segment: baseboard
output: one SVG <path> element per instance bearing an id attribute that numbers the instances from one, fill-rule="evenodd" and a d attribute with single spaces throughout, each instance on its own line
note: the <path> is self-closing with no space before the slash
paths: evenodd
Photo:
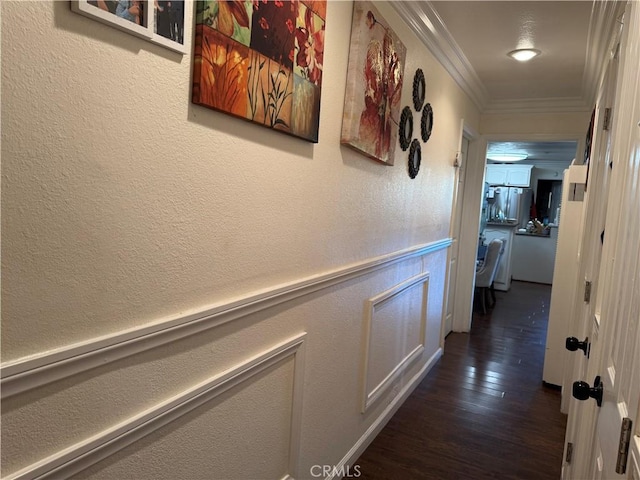
<path id="1" fill-rule="evenodd" d="M 338 472 L 345 471 L 348 465 L 353 471 L 354 464 L 370 444 L 385 426 L 404 402 L 426 376 L 443 354 L 442 348 L 439 348 L 429 359 L 416 375 L 409 381 L 385 409 L 335 467 L 334 471 Z M 325 478 L 327 480 L 332 480 L 337 477 L 333 475 Z M 365 474 L 367 472 L 360 472 Z"/>

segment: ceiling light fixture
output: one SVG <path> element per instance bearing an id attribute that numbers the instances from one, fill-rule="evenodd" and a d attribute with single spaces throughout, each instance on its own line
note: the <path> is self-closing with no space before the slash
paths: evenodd
<path id="1" fill-rule="evenodd" d="M 494 153 L 492 154 L 488 154 L 487 157 L 488 160 L 502 162 L 509 162 L 520 161 L 524 160 L 528 158 L 528 153 Z"/>
<path id="2" fill-rule="evenodd" d="M 518 61 L 523 62 L 528 61 L 537 56 L 541 54 L 541 50 L 526 48 L 524 49 L 517 49 L 510 52 L 507 55 L 513 58 Z"/>

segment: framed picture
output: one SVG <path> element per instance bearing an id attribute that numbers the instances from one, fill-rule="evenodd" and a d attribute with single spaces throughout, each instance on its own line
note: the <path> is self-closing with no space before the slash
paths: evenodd
<path id="1" fill-rule="evenodd" d="M 72 10 L 83 15 L 172 50 L 183 54 L 187 52 L 186 39 L 190 38 L 190 32 L 192 9 L 192 2 L 188 0 L 161 1 L 157 0 L 71 0 L 71 6 Z"/>
<path id="2" fill-rule="evenodd" d="M 400 103 L 406 55 L 406 48 L 370 1 L 355 1 L 354 6 L 350 47 L 341 139 L 342 143 L 373 159 L 389 165 L 393 165 L 395 148 L 398 132 L 397 126 L 400 122 Z"/>
<path id="3" fill-rule="evenodd" d="M 318 139 L 321 88 L 322 83 L 326 6 L 326 0 L 280 0 L 242 1 L 208 0 L 196 2 L 196 31 L 195 36 L 192 99 L 193 103 L 217 110 L 266 127 L 316 143 Z"/>

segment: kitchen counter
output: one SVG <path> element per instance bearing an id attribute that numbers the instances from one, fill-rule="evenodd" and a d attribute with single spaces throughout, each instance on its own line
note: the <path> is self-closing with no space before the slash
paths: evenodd
<path id="1" fill-rule="evenodd" d="M 519 235 L 533 237 L 551 238 L 550 232 L 546 234 L 542 234 L 526 232 L 521 232 L 517 231 L 516 230 L 515 235 Z"/>
<path id="2" fill-rule="evenodd" d="M 514 228 L 518 226 L 518 222 L 501 222 L 489 221 L 485 224 L 489 226 L 510 228 Z"/>
<path id="3" fill-rule="evenodd" d="M 542 235 L 515 231 L 514 242 L 512 256 L 512 275 L 514 280 L 533 282 L 547 284 L 551 284 L 553 279 L 558 233 L 558 228 L 551 228 L 550 235 Z M 546 240 L 539 240 L 541 238 Z"/>
<path id="4" fill-rule="evenodd" d="M 557 238 L 557 234 L 558 234 L 557 230 L 558 226 L 555 224 L 549 224 L 547 229 L 546 229 L 545 233 L 539 234 L 541 233 L 533 233 L 524 231 L 520 231 L 521 229 L 516 230 L 515 233 L 517 235 L 540 237 L 549 238 L 553 237 Z"/>

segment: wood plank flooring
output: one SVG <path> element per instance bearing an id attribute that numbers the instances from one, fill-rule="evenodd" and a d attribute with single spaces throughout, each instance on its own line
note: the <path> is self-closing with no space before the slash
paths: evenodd
<path id="1" fill-rule="evenodd" d="M 475 313 L 471 334 L 450 334 L 446 339 L 444 356 L 421 383 L 358 460 L 362 479 L 529 479 L 533 480 L 560 479 L 566 416 L 560 413 L 560 392 L 542 383 L 542 374 L 551 286 L 514 281 L 510 292 L 496 292 L 497 304 L 487 315 Z"/>

